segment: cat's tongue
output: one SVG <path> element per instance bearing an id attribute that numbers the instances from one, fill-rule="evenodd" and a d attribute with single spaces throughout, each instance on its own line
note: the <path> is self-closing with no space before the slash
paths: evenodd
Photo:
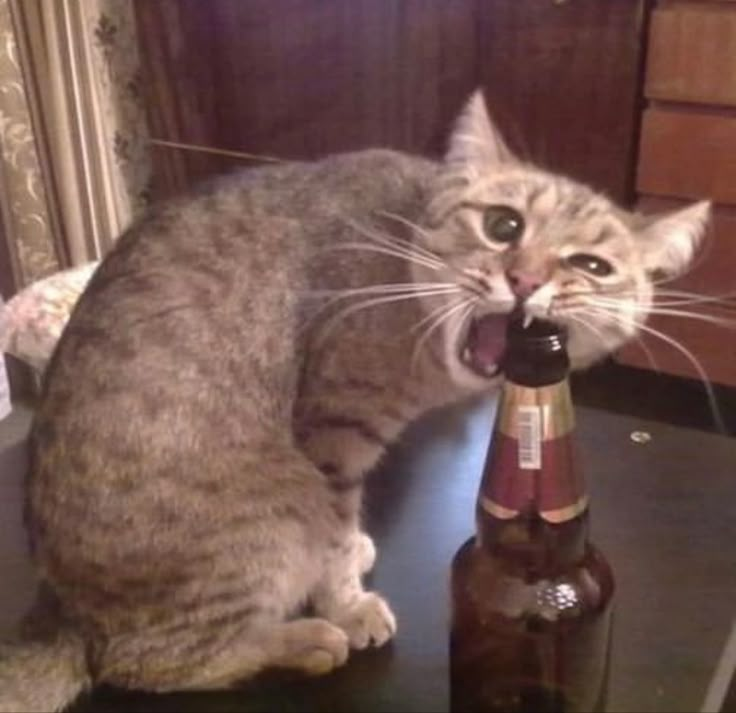
<path id="1" fill-rule="evenodd" d="M 470 330 L 465 350 L 463 356 L 465 361 L 473 369 L 484 376 L 493 376 L 498 372 L 506 347 L 506 334 L 508 315 L 502 314 L 492 314 L 481 318 L 474 323 Z"/>

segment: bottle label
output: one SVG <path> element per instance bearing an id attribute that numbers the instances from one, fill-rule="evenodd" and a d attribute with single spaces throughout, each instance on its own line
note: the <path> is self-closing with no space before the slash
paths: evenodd
<path id="1" fill-rule="evenodd" d="M 564 382 L 537 388 L 526 387 L 507 382 L 502 396 L 497 423 L 481 489 L 480 505 L 494 516 L 503 519 L 510 519 L 525 511 L 534 510 L 548 522 L 559 523 L 577 517 L 587 506 L 587 496 L 573 440 L 574 414 L 568 384 Z"/>
<path id="2" fill-rule="evenodd" d="M 519 468 L 526 470 L 533 470 L 541 468 L 542 422 L 542 409 L 538 406 L 520 406 L 518 414 L 518 427 L 519 431 L 518 446 L 518 451 Z"/>

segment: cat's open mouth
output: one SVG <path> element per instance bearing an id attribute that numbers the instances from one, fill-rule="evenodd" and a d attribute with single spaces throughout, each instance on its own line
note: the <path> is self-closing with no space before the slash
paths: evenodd
<path id="1" fill-rule="evenodd" d="M 485 378 L 495 377 L 500 372 L 506 345 L 506 335 L 507 325 L 512 313 L 505 314 L 488 314 L 473 321 L 468 330 L 460 350 L 460 359 L 464 365 L 477 374 Z"/>

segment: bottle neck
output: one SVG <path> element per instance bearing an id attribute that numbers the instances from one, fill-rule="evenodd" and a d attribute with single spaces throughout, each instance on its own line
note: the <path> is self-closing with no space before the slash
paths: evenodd
<path id="1" fill-rule="evenodd" d="M 587 539 L 587 494 L 574 445 L 574 415 L 568 382 L 563 374 L 562 379 L 553 383 L 531 386 L 507 381 L 502 392 L 493 437 L 480 488 L 477 506 L 477 520 L 479 540 L 482 546 L 525 567 L 534 566 L 546 569 L 579 559 L 583 555 Z"/>

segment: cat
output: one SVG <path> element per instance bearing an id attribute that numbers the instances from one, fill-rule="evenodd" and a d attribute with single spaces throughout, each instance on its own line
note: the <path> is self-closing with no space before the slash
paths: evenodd
<path id="1" fill-rule="evenodd" d="M 314 674 L 345 664 L 350 649 L 384 645 L 397 629 L 388 601 L 361 585 L 377 554 L 371 538 L 360 529 L 363 479 L 409 423 L 428 410 L 499 388 L 508 316 L 551 319 L 567 327 L 572 366 L 582 369 L 634 337 L 652 302 L 656 280 L 685 270 L 707 225 L 710 207 L 705 201 L 656 218 L 628 212 L 581 184 L 541 170 L 514 156 L 490 119 L 482 94 L 476 91 L 455 121 L 444 158 L 436 161 L 378 149 L 328 157 L 320 161 L 253 168 L 211 181 L 193 193 L 158 206 L 124 233 L 100 265 L 78 303 L 51 360 L 32 429 L 27 494 L 27 527 L 41 583 L 38 602 L 22 641 L 4 644 L 0 653 L 0 710 L 58 710 L 98 682 L 154 692 L 229 687 L 269 667 L 288 667 Z"/>

